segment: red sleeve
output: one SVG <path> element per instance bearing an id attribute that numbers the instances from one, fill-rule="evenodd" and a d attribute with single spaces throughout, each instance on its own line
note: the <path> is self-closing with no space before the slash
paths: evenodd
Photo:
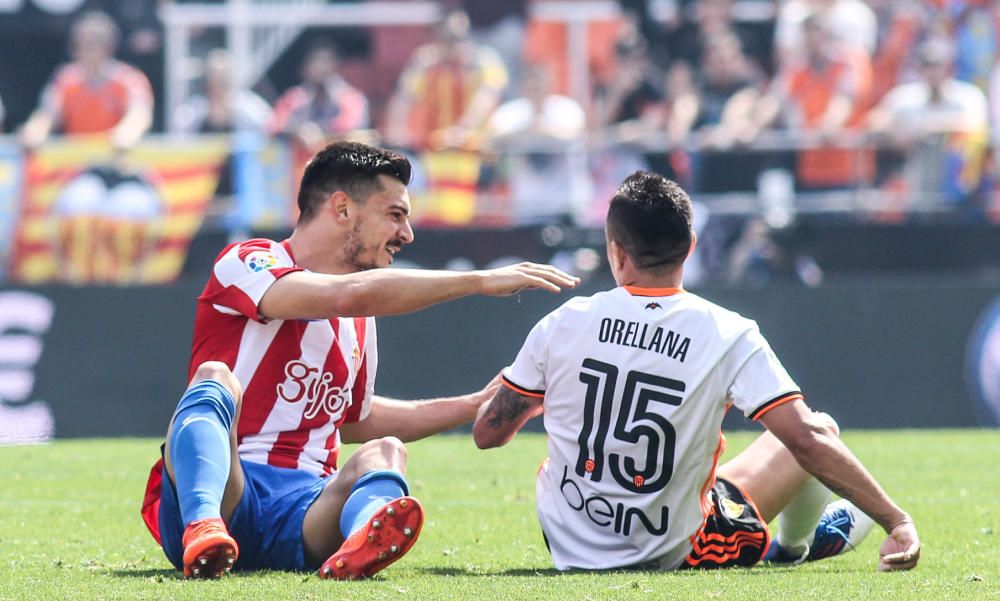
<path id="1" fill-rule="evenodd" d="M 148 79 L 142 71 L 133 67 L 126 65 L 123 72 L 122 83 L 125 88 L 130 106 L 134 104 L 145 105 L 152 105 L 153 101 L 152 87 Z"/>
<path id="2" fill-rule="evenodd" d="M 346 87 L 340 100 L 340 113 L 329 123 L 329 130 L 333 133 L 344 133 L 368 127 L 368 103 L 366 97 L 360 92 L 352 87 Z"/>
<path id="3" fill-rule="evenodd" d="M 297 109 L 301 104 L 300 98 L 301 94 L 300 89 L 296 87 L 289 90 L 278 99 L 274 107 L 270 129 L 272 135 L 279 133 L 284 132 L 288 126 L 292 116 Z"/>
<path id="4" fill-rule="evenodd" d="M 279 278 L 302 269 L 294 264 L 291 258 L 281 245 L 271 240 L 256 239 L 232 245 L 222 252 L 214 265 L 211 283 L 199 300 L 210 303 L 215 310 L 232 315 L 240 315 L 263 323 L 268 320 L 260 315 L 258 307 L 260 301 L 271 285 Z"/>

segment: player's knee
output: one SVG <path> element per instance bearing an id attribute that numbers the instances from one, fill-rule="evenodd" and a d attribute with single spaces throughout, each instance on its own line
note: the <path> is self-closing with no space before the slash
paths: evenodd
<path id="1" fill-rule="evenodd" d="M 817 425 L 825 429 L 835 436 L 839 436 L 840 432 L 839 424 L 836 421 L 832 416 L 824 412 L 817 412 L 814 417 Z"/>
<path id="2" fill-rule="evenodd" d="M 363 472 L 373 469 L 383 469 L 406 464 L 407 450 L 404 444 L 398 437 L 388 436 L 366 442 L 355 454 L 364 459 L 364 465 L 359 466 Z"/>
<path id="3" fill-rule="evenodd" d="M 232 395 L 237 404 L 239 403 L 242 390 L 239 382 L 228 366 L 224 363 L 217 361 L 206 361 L 198 366 L 195 371 L 192 381 L 194 383 L 205 380 L 212 380 L 218 382 L 224 386 Z"/>
<path id="4" fill-rule="evenodd" d="M 393 436 L 387 436 L 373 441 L 378 447 L 380 454 L 391 462 L 400 461 L 405 463 L 407 456 L 407 450 L 404 443 L 398 438 Z"/>

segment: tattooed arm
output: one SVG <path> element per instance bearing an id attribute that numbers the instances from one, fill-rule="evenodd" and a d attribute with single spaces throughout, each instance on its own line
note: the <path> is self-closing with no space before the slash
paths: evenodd
<path id="1" fill-rule="evenodd" d="M 484 449 L 502 446 L 511 440 L 517 432 L 530 418 L 540 414 L 543 408 L 542 398 L 524 395 L 506 386 L 501 386 L 492 399 L 480 407 L 473 429 L 473 437 L 478 447 Z"/>

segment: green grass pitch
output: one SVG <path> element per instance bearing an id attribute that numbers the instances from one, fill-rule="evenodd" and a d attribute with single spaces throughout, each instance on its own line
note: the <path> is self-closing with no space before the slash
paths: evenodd
<path id="1" fill-rule="evenodd" d="M 276 573 L 238 574 L 220 581 L 186 582 L 171 568 L 140 522 L 138 508 L 148 468 L 158 454 L 158 440 L 61 441 L 47 446 L 0 448 L 0 600 L 68 599 L 385 600 L 422 599 L 474 600 L 541 599 L 719 599 L 723 601 L 778 599 L 969 600 L 1000 599 L 1000 431 L 960 430 L 956 431 L 859 431 L 845 434 L 845 439 L 899 502 L 913 513 L 924 541 L 923 559 L 915 572 L 882 574 L 875 571 L 880 532 L 876 531 L 856 552 L 801 567 L 672 573 L 635 572 L 559 573 L 552 569 L 534 515 L 534 471 L 545 454 L 542 435 L 521 435 L 505 449 L 479 452 L 468 436 L 444 436 L 410 445 L 410 483 L 429 513 L 420 542 L 409 555 L 368 582 L 322 582 L 310 574 Z M 751 434 L 730 435 L 730 453 L 750 442 Z"/>

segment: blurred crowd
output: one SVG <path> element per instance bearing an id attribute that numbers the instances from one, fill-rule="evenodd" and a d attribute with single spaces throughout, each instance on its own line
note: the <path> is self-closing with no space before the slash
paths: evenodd
<path id="1" fill-rule="evenodd" d="M 627 173 L 642 167 L 669 175 L 700 196 L 748 191 L 778 197 L 787 192 L 881 191 L 881 217 L 889 219 L 915 208 L 948 209 L 975 220 L 996 217 L 996 168 L 990 131 L 1000 131 L 1000 4 L 989 0 L 620 0 L 620 12 L 586 22 L 585 58 L 568 51 L 573 32 L 558 11 L 576 11 L 588 1 L 534 1 L 445 0 L 441 20 L 420 37 L 399 39 L 413 51 L 385 94 L 373 83 L 387 77 L 373 52 L 343 69 L 345 49 L 335 36 L 312 35 L 298 70 L 300 83 L 282 91 L 263 85 L 240 89 L 233 59 L 224 47 L 207 48 L 201 53 L 198 91 L 181 105 L 163 108 L 174 133 L 256 132 L 289 140 L 300 161 L 331 140 L 352 137 L 402 149 L 419 161 L 428 152 L 458 151 L 476 154 L 481 160 L 474 184 L 484 197 L 503 197 L 518 221 L 600 221 L 600 200 Z M 75 21 L 70 36 L 71 61 L 56 69 L 27 122 L 10 126 L 25 146 L 35 149 L 51 135 L 106 135 L 114 147 L 130 148 L 154 127 L 154 90 L 143 71 L 115 58 L 122 36 L 117 22 L 102 12 L 86 12 Z"/>

